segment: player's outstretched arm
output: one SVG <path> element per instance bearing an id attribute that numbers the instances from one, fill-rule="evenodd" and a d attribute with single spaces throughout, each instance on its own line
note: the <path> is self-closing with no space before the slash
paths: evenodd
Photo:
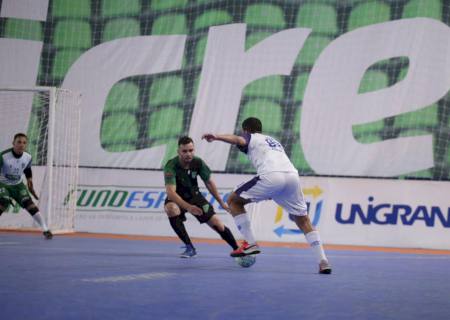
<path id="1" fill-rule="evenodd" d="M 204 183 L 208 190 L 218 202 L 225 211 L 230 212 L 229 210 L 230 210 L 228 206 L 223 200 L 220 196 L 220 195 L 217 189 L 216 185 L 214 181 L 210 179 Z"/>
<path id="2" fill-rule="evenodd" d="M 244 146 L 246 145 L 246 141 L 243 137 L 231 134 L 217 134 L 207 133 L 202 136 L 202 139 L 204 139 L 208 142 L 216 141 L 220 141 L 240 146 Z"/>

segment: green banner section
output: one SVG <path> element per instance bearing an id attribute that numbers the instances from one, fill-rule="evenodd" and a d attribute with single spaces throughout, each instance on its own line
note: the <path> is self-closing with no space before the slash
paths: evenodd
<path id="1" fill-rule="evenodd" d="M 173 72 L 131 77 L 117 82 L 109 93 L 104 107 L 100 136 L 102 146 L 106 151 L 117 152 L 137 150 L 168 144 L 164 161 L 176 155 L 177 138 L 189 132 L 210 27 L 243 22 L 247 25 L 246 50 L 262 40 L 280 31 L 292 28 L 308 28 L 313 29 L 299 53 L 292 71 L 288 76 L 274 75 L 259 79 L 246 86 L 242 92 L 239 115 L 235 127 L 238 134 L 241 121 L 248 116 L 257 116 L 262 120 L 265 132 L 279 139 L 301 175 L 316 175 L 303 154 L 300 138 L 302 104 L 310 73 L 319 55 L 333 40 L 355 29 L 374 24 L 395 20 L 417 17 L 432 18 L 450 26 L 450 8 L 447 1 L 437 0 L 373 1 L 352 0 L 294 1 L 288 0 L 258 1 L 214 0 L 50 0 L 46 21 L 35 21 L 12 18 L 0 18 L 0 37 L 43 41 L 43 49 L 40 62 L 37 86 L 60 86 L 69 68 L 86 51 L 111 40 L 142 35 L 188 35 L 181 69 Z M 399 137 L 432 134 L 435 167 L 419 172 L 412 172 L 397 178 L 413 178 L 437 180 L 450 180 L 450 94 L 420 110 L 353 127 L 353 136 L 361 143 L 374 143 Z M 392 86 L 404 79 L 411 67 L 407 59 L 399 57 L 382 61 L 371 66 L 362 78 L 359 93 L 375 91 Z M 226 173 L 251 173 L 255 171 L 244 155 L 232 148 L 226 166 Z M 31 152 L 38 153 L 46 136 L 40 127 L 30 126 L 28 134 L 35 137 Z M 37 104 L 32 110 L 32 118 L 40 118 L 43 112 Z"/>

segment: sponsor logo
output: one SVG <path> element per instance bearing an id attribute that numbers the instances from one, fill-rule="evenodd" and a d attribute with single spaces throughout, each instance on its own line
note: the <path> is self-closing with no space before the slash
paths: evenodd
<path id="1" fill-rule="evenodd" d="M 402 225 L 409 226 L 421 224 L 428 227 L 441 226 L 446 228 L 450 228 L 450 207 L 444 208 L 438 206 L 414 205 L 390 203 L 376 203 L 373 196 L 369 196 L 367 204 L 355 203 L 346 206 L 342 203 L 337 203 L 335 214 L 335 218 L 338 223 L 345 224 L 354 224 L 358 221 L 365 225 L 373 224 L 384 225 Z"/>
<path id="2" fill-rule="evenodd" d="M 323 201 L 322 197 L 323 191 L 319 186 L 315 186 L 311 188 L 304 188 L 303 191 L 305 198 L 308 212 L 314 226 L 316 226 L 319 222 L 322 211 L 323 205 Z M 282 207 L 278 206 L 277 211 L 275 218 L 275 223 L 276 227 L 272 231 L 280 238 L 284 236 L 293 235 L 298 235 L 303 233 L 297 226 L 295 223 L 294 216 L 285 212 Z"/>
<path id="3" fill-rule="evenodd" d="M 164 187 L 141 187 L 119 186 L 90 186 L 84 185 L 77 188 L 77 210 L 81 212 L 84 211 L 109 211 L 132 212 L 164 212 L 164 203 L 167 195 Z M 206 189 L 201 191 L 202 195 L 211 203 L 217 213 L 227 213 L 224 209 L 220 207 L 212 195 Z M 231 190 L 219 190 L 219 194 L 225 202 Z M 70 197 L 70 193 L 65 199 L 66 203 Z"/>

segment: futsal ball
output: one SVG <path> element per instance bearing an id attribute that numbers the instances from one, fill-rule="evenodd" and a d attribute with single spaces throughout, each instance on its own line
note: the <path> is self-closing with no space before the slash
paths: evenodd
<path id="1" fill-rule="evenodd" d="M 236 257 L 235 260 L 240 267 L 246 268 L 251 267 L 256 262 L 256 258 L 255 255 L 249 255 L 241 257 Z"/>

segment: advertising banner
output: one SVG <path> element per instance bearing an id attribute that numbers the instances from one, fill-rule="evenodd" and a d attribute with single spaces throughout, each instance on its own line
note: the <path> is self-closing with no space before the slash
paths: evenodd
<path id="1" fill-rule="evenodd" d="M 450 249 L 450 201 L 449 194 L 450 186 L 449 182 L 415 181 L 404 181 L 356 179 L 330 179 L 328 215 L 333 218 L 325 220 L 323 226 L 331 243 L 342 244 L 374 245 L 378 246 Z"/>
<path id="2" fill-rule="evenodd" d="M 319 229 L 324 243 L 333 244 L 396 247 L 445 249 L 450 249 L 450 205 L 449 196 L 450 184 L 445 182 L 376 180 L 372 179 L 352 179 L 306 177 L 302 178 L 303 189 L 309 209 L 309 213 L 312 223 Z M 280 207 L 271 202 L 264 202 L 257 205 L 259 214 L 253 216 L 252 223 L 258 239 L 263 240 L 293 242 L 304 241 L 304 237 L 299 237 L 300 232 L 288 214 Z"/>
<path id="3" fill-rule="evenodd" d="M 318 229 L 325 244 L 360 245 L 373 246 L 442 249 L 450 249 L 450 203 L 448 195 L 450 183 L 446 182 L 336 178 L 300 177 L 312 224 Z M 88 232 L 156 236 L 175 236 L 164 210 L 164 203 L 166 196 L 162 171 L 119 170 L 115 169 L 103 170 L 82 168 L 80 172 L 80 182 L 77 192 L 77 212 L 75 216 L 75 231 Z M 307 242 L 290 215 L 273 201 L 264 201 L 246 206 L 256 238 L 260 241 L 287 242 Z M 37 228 L 29 214 L 16 204 L 1 215 L 0 228 Z M 225 200 L 236 185 L 251 179 L 251 175 L 214 174 L 212 179 L 216 182 L 220 194 Z M 202 192 L 211 203 L 219 217 L 232 231 L 236 238 L 242 238 L 231 215 L 221 208 L 199 179 Z M 217 234 L 206 225 L 202 225 L 188 212 L 186 226 L 191 237 L 219 238 Z M 45 168 L 37 166 L 33 170 L 33 178 L 38 194 L 42 191 Z M 45 203 L 36 202 L 46 217 Z"/>
<path id="4" fill-rule="evenodd" d="M 335 244 L 421 248 L 450 249 L 450 204 L 448 198 L 449 182 L 401 181 L 366 179 L 349 179 L 300 177 L 312 224 L 319 229 L 324 243 Z M 171 228 L 164 210 L 165 191 L 162 171 L 103 170 L 81 169 L 81 183 L 78 190 L 78 211 L 75 221 L 76 231 L 145 235 L 176 236 Z M 303 236 L 288 213 L 271 200 L 247 206 L 256 238 L 260 241 L 291 242 L 306 242 Z M 252 175 L 236 175 L 216 174 L 212 176 L 216 182 L 221 196 L 226 199 L 235 186 L 252 178 Z M 200 225 L 192 215 L 187 214 L 186 226 L 191 236 L 195 237 L 218 238 L 217 234 L 205 225 Z M 241 237 L 231 216 L 222 209 L 204 187 L 200 189 L 212 203 L 222 221 L 230 228 L 237 238 Z"/>
<path id="5" fill-rule="evenodd" d="M 164 210 L 164 203 L 166 195 L 162 171 L 111 170 L 81 169 L 80 183 L 78 191 L 77 215 L 75 219 L 75 227 L 76 231 L 128 234 L 167 236 L 175 236 Z M 200 225 L 196 219 L 190 214 L 186 214 L 187 220 L 185 224 L 190 236 L 197 237 L 216 238 L 218 234 L 206 225 Z M 213 175 L 213 179 L 217 182 L 219 193 L 225 200 L 236 182 L 246 178 L 241 175 Z M 207 191 L 199 178 L 201 190 L 214 207 L 221 220 L 237 235 L 238 233 L 231 215 L 221 208 L 211 195 Z"/>

